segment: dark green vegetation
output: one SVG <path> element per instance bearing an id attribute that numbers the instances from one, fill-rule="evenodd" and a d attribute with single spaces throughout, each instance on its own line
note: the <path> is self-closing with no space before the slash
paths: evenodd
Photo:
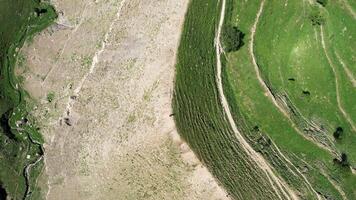
<path id="1" fill-rule="evenodd" d="M 179 49 L 176 73 L 176 85 L 174 97 L 174 107 L 175 119 L 180 133 L 203 162 L 208 165 L 211 171 L 225 187 L 233 197 L 251 199 L 257 196 L 261 199 L 276 199 L 275 192 L 267 185 L 267 178 L 255 165 L 248 157 L 238 144 L 238 142 L 231 129 L 224 119 L 224 114 L 221 106 L 219 102 L 215 80 L 216 62 L 214 39 L 220 8 L 218 1 L 208 3 L 204 0 L 193 0 L 190 4 L 186 17 L 186 19 Z"/>
<path id="2" fill-rule="evenodd" d="M 317 2 L 318 3 L 323 6 L 325 7 L 327 5 L 328 1 L 329 0 L 316 0 Z"/>
<path id="3" fill-rule="evenodd" d="M 325 16 L 324 18 L 322 11 L 321 13 L 320 9 L 316 8 L 317 9 L 313 9 L 309 17 L 310 17 L 311 24 L 314 26 L 318 25 L 321 26 L 319 25 L 324 25 L 325 23 Z"/>
<path id="4" fill-rule="evenodd" d="M 237 126 L 253 148 L 263 156 L 280 176 L 299 194 L 301 199 L 316 199 L 317 195 L 330 199 L 356 199 L 356 177 L 349 167 L 356 167 L 355 148 L 356 134 L 340 109 L 337 98 L 338 94 L 343 108 L 352 121 L 356 121 L 356 92 L 346 71 L 356 74 L 354 55 L 355 39 L 355 20 L 342 5 L 343 1 L 328 2 L 325 7 L 316 2 L 289 0 L 287 4 L 275 1 L 265 1 L 256 31 L 253 51 L 262 79 L 268 86 L 274 96 L 291 117 L 291 121 L 286 118 L 272 102 L 265 92 L 257 78 L 248 45 L 242 46 L 238 51 L 227 53 L 223 57 L 223 80 L 224 90 Z M 275 198 L 266 193 L 255 192 L 267 187 L 265 191 L 271 191 L 270 185 L 263 178 L 254 182 L 255 174 L 261 174 L 258 168 L 247 168 L 254 165 L 244 153 L 232 132 L 223 112 L 219 99 L 215 78 L 216 58 L 214 47 L 214 38 L 219 16 L 219 9 L 216 2 L 207 5 L 204 1 L 192 0 L 187 15 L 178 55 L 176 75 L 176 85 L 173 105 L 178 131 L 200 158 L 232 196 L 238 199 L 262 199 Z M 225 23 L 246 33 L 244 41 L 247 45 L 251 40 L 251 30 L 261 4 L 260 0 L 245 1 L 239 0 L 231 0 L 227 2 Z M 323 48 L 321 34 L 325 40 L 326 51 Z M 326 54 L 332 59 L 332 65 L 328 61 Z"/>
<path id="5" fill-rule="evenodd" d="M 238 28 L 239 27 L 233 26 L 225 25 L 222 32 L 222 39 L 223 47 L 225 52 L 229 52 L 236 51 L 241 48 L 244 44 L 243 39 L 245 35 L 245 34 L 241 32 Z"/>
<path id="6" fill-rule="evenodd" d="M 40 159 L 43 154 L 42 146 L 43 140 L 28 111 L 31 109 L 26 102 L 28 95 L 21 87 L 18 80 L 14 74 L 14 66 L 18 55 L 18 51 L 22 46 L 27 38 L 31 37 L 36 33 L 42 30 L 46 27 L 56 18 L 56 14 L 53 8 L 47 3 L 43 3 L 38 0 L 1 0 L 0 3 L 0 117 L 0 186 L 4 192 L 0 195 L 7 195 L 14 199 L 38 199 L 39 192 L 35 185 L 36 178 L 41 171 L 43 164 Z M 36 165 L 29 165 L 38 161 Z"/>

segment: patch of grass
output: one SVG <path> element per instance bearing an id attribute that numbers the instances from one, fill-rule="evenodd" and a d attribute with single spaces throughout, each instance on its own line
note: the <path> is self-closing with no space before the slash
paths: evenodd
<path id="1" fill-rule="evenodd" d="M 47 101 L 51 103 L 55 98 L 55 93 L 52 91 L 48 93 L 47 96 Z"/>
<path id="2" fill-rule="evenodd" d="M 132 123 L 136 121 L 136 115 L 133 113 L 129 115 L 127 121 L 128 123 Z"/>
<path id="3" fill-rule="evenodd" d="M 89 68 L 91 66 L 92 62 L 92 57 L 90 56 L 84 56 L 81 60 L 81 66 L 86 67 L 84 68 Z"/>

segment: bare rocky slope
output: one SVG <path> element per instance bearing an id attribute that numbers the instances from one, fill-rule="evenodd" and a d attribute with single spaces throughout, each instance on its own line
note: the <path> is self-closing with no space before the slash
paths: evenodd
<path id="1" fill-rule="evenodd" d="M 46 140 L 45 149 L 45 168 L 38 182 L 41 187 L 44 199 L 116 199 L 227 199 L 226 194 L 218 185 L 206 168 L 200 163 L 190 149 L 178 136 L 171 114 L 171 98 L 173 87 L 175 57 L 188 0 L 152 0 L 148 1 L 138 0 L 99 0 L 87 2 L 75 0 L 56 0 L 52 2 L 59 13 L 59 18 L 56 24 L 37 36 L 22 49 L 23 64 L 19 63 L 17 74 L 23 76 L 25 88 L 35 100 L 35 109 L 33 113 Z"/>

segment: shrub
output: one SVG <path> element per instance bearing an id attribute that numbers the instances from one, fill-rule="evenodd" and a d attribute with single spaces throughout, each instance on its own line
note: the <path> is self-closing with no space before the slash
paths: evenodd
<path id="1" fill-rule="evenodd" d="M 341 160 L 340 164 L 343 166 L 349 166 L 348 158 L 346 154 L 347 153 L 342 153 L 341 156 Z"/>
<path id="2" fill-rule="evenodd" d="M 244 44 L 243 39 L 245 35 L 243 32 L 238 29 L 238 27 L 234 26 L 226 25 L 223 27 L 222 36 L 222 42 L 223 47 L 226 52 L 231 52 L 239 50 Z"/>
<path id="3" fill-rule="evenodd" d="M 336 139 L 340 139 L 341 135 L 342 137 L 343 131 L 342 127 L 337 127 L 333 134 L 334 138 Z"/>
<path id="4" fill-rule="evenodd" d="M 327 5 L 328 1 L 329 0 L 317 0 L 315 1 L 324 7 Z"/>
<path id="5" fill-rule="evenodd" d="M 47 95 L 47 100 L 48 102 L 52 102 L 53 101 L 55 97 L 55 93 L 53 92 L 49 92 Z"/>
<path id="6" fill-rule="evenodd" d="M 309 18 L 310 18 L 311 21 L 313 26 L 320 25 L 318 26 L 323 25 L 324 25 L 326 20 L 325 19 L 323 15 L 318 11 L 316 11 L 312 12 L 312 13 Z"/>
<path id="7" fill-rule="evenodd" d="M 346 153 L 341 153 L 340 159 L 334 158 L 334 163 L 335 163 L 342 166 L 343 167 L 349 167 L 350 165 L 348 159 L 348 157 Z"/>

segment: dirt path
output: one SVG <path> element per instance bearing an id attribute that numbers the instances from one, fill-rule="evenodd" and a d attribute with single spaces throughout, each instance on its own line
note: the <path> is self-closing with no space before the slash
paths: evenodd
<path id="1" fill-rule="evenodd" d="M 299 169 L 299 168 L 294 165 L 280 150 L 277 145 L 273 142 L 272 143 L 274 147 L 277 151 L 278 155 L 279 155 L 290 165 L 296 170 L 298 174 L 295 174 L 293 170 L 292 170 L 288 167 L 289 170 L 296 176 L 301 176 L 305 182 L 307 187 L 313 192 L 318 199 L 318 200 L 322 200 L 323 198 L 317 193 L 312 185 L 304 175 Z"/>
<path id="2" fill-rule="evenodd" d="M 353 74 L 350 70 L 346 65 L 338 53 L 335 50 L 335 54 L 338 60 L 342 66 L 347 76 L 351 83 L 352 83 L 353 87 L 356 87 L 356 79 L 355 79 Z"/>
<path id="3" fill-rule="evenodd" d="M 352 15 L 353 18 L 356 19 L 356 14 L 353 9 L 348 2 L 348 0 L 341 0 L 341 1 L 344 5 L 345 6 L 347 11 L 348 11 L 350 15 Z"/>
<path id="4" fill-rule="evenodd" d="M 222 83 L 221 73 L 222 69 L 221 59 L 221 55 L 223 51 L 220 40 L 221 32 L 222 27 L 224 23 L 226 0 L 222 0 L 222 4 L 219 24 L 215 40 L 216 44 L 217 68 L 216 82 L 217 82 L 218 89 L 221 102 L 229 123 L 242 147 L 246 152 L 256 163 L 266 174 L 269 180 L 271 185 L 280 199 L 299 199 L 292 189 L 290 189 L 288 185 L 279 177 L 274 173 L 270 166 L 261 155 L 256 152 L 249 144 L 241 134 L 238 129 L 233 118 L 226 98 L 224 94 Z M 260 9 L 259 14 L 262 13 Z M 279 193 L 282 192 L 282 194 Z"/>
<path id="5" fill-rule="evenodd" d="M 344 109 L 341 102 L 339 91 L 339 82 L 338 77 L 336 72 L 335 67 L 332 61 L 327 52 L 326 47 L 324 36 L 324 33 L 323 26 L 320 26 L 320 31 L 321 41 L 324 52 L 329 64 L 332 69 L 335 79 L 336 97 L 338 107 L 345 119 L 347 120 L 351 127 L 354 132 L 356 132 L 356 128 L 352 120 Z"/>
<path id="6" fill-rule="evenodd" d="M 267 86 L 262 77 L 254 54 L 254 39 L 257 26 L 258 23 L 261 15 L 263 11 L 265 1 L 262 1 L 260 8 L 256 16 L 256 18 L 253 27 L 252 27 L 250 32 L 251 36 L 250 37 L 251 39 L 249 45 L 249 50 L 252 61 L 256 74 L 257 78 L 264 90 L 267 95 L 272 102 L 278 109 L 289 121 L 294 130 L 300 135 L 307 140 L 308 140 L 316 145 L 321 148 L 333 154 L 333 150 L 323 145 L 318 142 L 307 136 L 301 131 L 298 128 L 291 118 L 289 114 L 283 109 L 277 101 L 275 97 Z"/>
<path id="7" fill-rule="evenodd" d="M 263 88 L 268 95 L 268 96 L 276 107 L 288 118 L 290 118 L 288 113 L 280 106 L 272 93 L 266 84 L 261 76 L 259 68 L 257 64 L 256 59 L 254 53 L 254 39 L 257 26 L 258 23 L 261 15 L 263 11 L 265 1 L 263 0 L 260 5 L 260 7 L 255 20 L 254 24 L 251 29 L 251 39 L 249 45 L 249 49 L 250 53 L 253 63 L 257 76 L 257 78 Z"/>

